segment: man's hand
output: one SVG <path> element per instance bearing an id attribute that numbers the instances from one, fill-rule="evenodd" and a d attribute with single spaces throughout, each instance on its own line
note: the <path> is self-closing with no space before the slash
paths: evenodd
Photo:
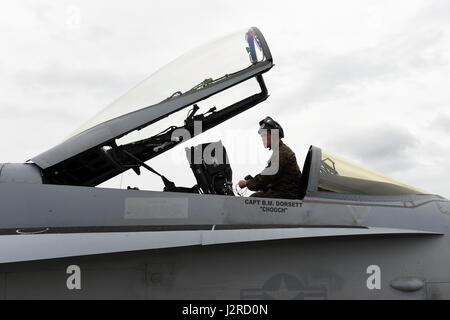
<path id="1" fill-rule="evenodd" d="M 247 181 L 245 180 L 240 180 L 238 184 L 241 189 L 246 187 L 247 183 Z"/>

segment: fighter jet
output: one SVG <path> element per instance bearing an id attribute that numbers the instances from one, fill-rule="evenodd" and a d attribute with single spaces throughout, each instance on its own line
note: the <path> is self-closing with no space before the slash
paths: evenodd
<path id="1" fill-rule="evenodd" d="M 268 44 L 258 28 L 252 27 L 232 34 L 193 50 L 165 66 L 112 103 L 59 144 L 24 163 L 0 163 L 0 299 L 344 299 L 450 299 L 450 201 L 444 198 L 412 187 L 313 146 L 307 150 L 301 177 L 299 199 L 269 199 L 237 196 L 233 190 L 232 165 L 222 142 L 216 140 L 186 149 L 186 170 L 192 170 L 197 183 L 193 186 L 178 186 L 174 177 L 166 177 L 148 164 L 150 160 L 266 100 L 269 94 L 262 76 L 274 66 Z M 164 190 L 115 189 L 97 187 L 102 183 L 129 170 L 139 173 L 147 169 L 163 180 Z M 234 90 L 244 94 L 227 104 L 220 104 L 216 98 Z"/>

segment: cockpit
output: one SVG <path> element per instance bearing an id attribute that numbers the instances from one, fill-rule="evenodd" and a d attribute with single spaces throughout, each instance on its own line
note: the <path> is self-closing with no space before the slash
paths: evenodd
<path id="1" fill-rule="evenodd" d="M 143 167 L 161 177 L 164 183 L 164 191 L 227 195 L 234 196 L 232 170 L 228 160 L 226 149 L 220 141 L 205 143 L 186 149 L 186 157 L 197 182 L 193 187 L 180 187 L 148 165 L 147 161 L 255 106 L 268 99 L 268 92 L 262 75 L 273 67 L 273 61 L 268 45 L 259 29 L 253 27 L 239 31 L 190 51 L 159 70 L 102 110 L 58 145 L 31 159 L 41 169 L 44 183 L 51 184 L 85 186 L 96 186 L 130 169 L 139 174 Z M 322 192 L 333 194 L 395 195 L 423 194 L 424 192 L 352 163 L 316 147 L 311 147 L 304 163 L 303 174 L 299 182 L 301 191 L 299 199 Z"/>
<path id="2" fill-rule="evenodd" d="M 268 93 L 262 75 L 273 67 L 273 63 L 269 48 L 261 32 L 257 28 L 251 27 L 234 33 L 190 51 L 157 71 L 104 109 L 57 146 L 31 159 L 41 170 L 46 183 L 85 186 L 95 186 L 127 170 L 131 169 L 138 173 L 145 162 L 167 151 L 186 140 L 210 129 L 237 115 L 267 99 Z"/>

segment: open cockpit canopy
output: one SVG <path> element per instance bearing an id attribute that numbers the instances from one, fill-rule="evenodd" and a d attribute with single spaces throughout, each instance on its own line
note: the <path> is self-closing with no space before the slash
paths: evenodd
<path id="1" fill-rule="evenodd" d="M 138 172 L 140 164 L 134 160 L 146 161 L 166 151 L 182 141 L 170 137 L 175 129 L 184 129 L 193 134 L 193 121 L 201 121 L 203 132 L 267 99 L 268 93 L 261 75 L 273 66 L 271 54 L 263 35 L 257 28 L 253 27 L 239 31 L 190 51 L 157 71 L 97 114 L 77 130 L 67 139 L 53 148 L 30 159 L 43 170 L 44 179 L 47 183 L 91 186 L 97 185 L 131 168 Z M 133 131 L 148 127 L 171 114 L 189 106 L 193 106 L 193 111 L 181 127 L 172 126 L 156 135 L 132 143 L 117 145 L 116 140 Z M 235 101 L 230 105 L 214 107 L 202 114 L 195 114 L 198 110 L 196 103 L 244 82 L 256 78 L 260 92 L 255 94 L 251 92 L 244 99 Z"/>
<path id="2" fill-rule="evenodd" d="M 102 110 L 91 119 L 75 131 L 72 135 L 77 134 L 104 122 L 147 107 L 156 105 L 160 103 L 169 101 L 181 96 L 198 91 L 220 81 L 231 77 L 239 72 L 257 64 L 267 58 L 263 49 L 262 43 L 255 30 L 252 28 L 239 31 L 192 50 L 163 67 Z"/>

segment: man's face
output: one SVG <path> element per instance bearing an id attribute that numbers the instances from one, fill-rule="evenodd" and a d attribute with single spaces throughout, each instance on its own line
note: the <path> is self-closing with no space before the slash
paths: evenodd
<path id="1" fill-rule="evenodd" d="M 270 148 L 271 146 L 271 132 L 268 130 L 262 130 L 262 132 L 260 133 L 263 143 L 264 147 L 266 148 Z"/>

